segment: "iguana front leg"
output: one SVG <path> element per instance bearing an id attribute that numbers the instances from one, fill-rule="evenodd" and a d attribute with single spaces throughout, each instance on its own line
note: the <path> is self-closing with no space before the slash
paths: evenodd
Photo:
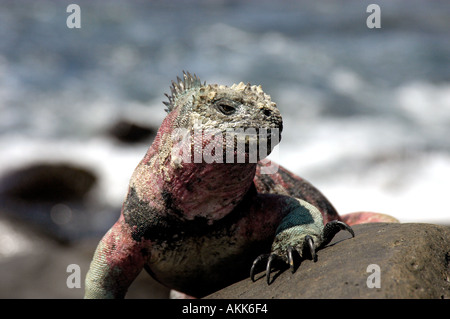
<path id="1" fill-rule="evenodd" d="M 324 226 L 322 215 L 318 209 L 304 200 L 297 199 L 298 205 L 294 206 L 289 214 L 283 218 L 275 233 L 275 236 L 270 253 L 261 255 L 256 258 L 251 268 L 250 275 L 252 281 L 255 281 L 254 276 L 257 265 L 263 260 L 267 260 L 266 269 L 266 273 L 267 283 L 270 284 L 270 273 L 273 260 L 279 260 L 283 261 L 289 265 L 290 269 L 294 272 L 294 263 L 293 252 L 296 251 L 300 257 L 305 257 L 305 252 L 308 252 L 313 260 L 316 261 L 316 251 L 329 243 L 339 230 L 348 230 L 354 238 L 354 233 L 350 226 L 340 221 L 335 220 L 331 221 Z"/>
<path id="2" fill-rule="evenodd" d="M 148 251 L 145 246 L 146 241 L 135 241 L 131 235 L 131 227 L 124 221 L 123 214 L 109 231 L 105 235 L 100 242 L 96 250 L 85 280 L 85 298 L 124 298 L 128 288 L 143 268 L 144 264 L 148 259 Z"/>

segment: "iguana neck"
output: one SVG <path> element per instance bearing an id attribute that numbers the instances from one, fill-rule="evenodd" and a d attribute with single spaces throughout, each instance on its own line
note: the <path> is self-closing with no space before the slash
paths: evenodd
<path id="1" fill-rule="evenodd" d="M 166 183 L 166 189 L 169 189 L 174 204 L 183 214 L 186 219 L 193 219 L 196 217 L 204 217 L 211 221 L 220 219 L 233 210 L 245 196 L 252 185 L 256 169 L 256 164 L 238 164 L 216 163 L 207 164 L 201 163 L 183 164 L 183 169 L 175 170 L 171 176 L 171 180 Z"/>

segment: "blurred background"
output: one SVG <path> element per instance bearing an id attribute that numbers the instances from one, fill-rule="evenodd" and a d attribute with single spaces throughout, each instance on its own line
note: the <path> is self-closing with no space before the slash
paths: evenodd
<path id="1" fill-rule="evenodd" d="M 450 186 L 450 1 L 336 1 L 249 1 L 214 0 L 164 1 L 100 1 L 74 0 L 45 1 L 3 0 L 0 5 L 0 298 L 79 298 L 83 296 L 84 277 L 97 242 L 118 217 L 132 171 L 145 153 L 165 115 L 163 101 L 172 81 L 185 70 L 198 75 L 204 82 L 230 85 L 241 81 L 261 85 L 277 104 L 284 118 L 283 136 L 274 160 L 317 186 L 330 200 L 341 214 L 364 210 L 389 214 L 404 222 L 423 222 L 450 225 L 447 198 Z M 130 289 L 129 298 L 167 297 L 169 292 L 144 275 Z M 381 7 L 381 29 L 368 29 L 366 8 L 372 2 Z M 81 29 L 68 29 L 66 8 L 73 2 L 81 7 Z M 81 266 L 81 288 L 69 289 L 66 284 L 68 264 Z"/>

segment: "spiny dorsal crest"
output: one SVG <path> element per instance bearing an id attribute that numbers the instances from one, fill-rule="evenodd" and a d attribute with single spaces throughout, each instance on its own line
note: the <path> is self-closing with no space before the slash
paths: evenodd
<path id="1" fill-rule="evenodd" d="M 183 79 L 177 77 L 177 82 L 172 81 L 171 91 L 171 95 L 165 94 L 169 101 L 162 103 L 168 107 L 164 110 L 169 113 L 176 107 L 176 103 L 182 96 L 186 96 L 186 94 L 191 93 L 195 90 L 197 94 L 192 95 L 193 99 L 192 101 L 196 100 L 200 103 L 204 103 L 214 98 L 218 91 L 222 91 L 228 88 L 227 86 L 215 84 L 206 85 L 206 81 L 202 84 L 200 80 L 196 75 L 192 75 L 188 72 L 183 71 Z M 256 86 L 249 83 L 245 84 L 241 82 L 238 84 L 234 84 L 229 88 L 237 94 L 242 94 L 253 100 L 256 104 L 256 105 L 261 107 L 267 103 L 273 107 L 276 107 L 276 103 L 272 102 L 270 96 L 263 91 L 260 85 Z"/>
<path id="2" fill-rule="evenodd" d="M 171 91 L 171 95 L 165 94 L 169 101 L 165 102 L 162 103 L 168 107 L 164 110 L 168 113 L 172 111 L 179 96 L 183 95 L 192 89 L 201 88 L 202 84 L 200 80 L 196 75 L 192 75 L 188 72 L 183 71 L 183 79 L 177 78 L 177 82 L 172 81 Z M 205 81 L 202 85 L 206 85 Z"/>

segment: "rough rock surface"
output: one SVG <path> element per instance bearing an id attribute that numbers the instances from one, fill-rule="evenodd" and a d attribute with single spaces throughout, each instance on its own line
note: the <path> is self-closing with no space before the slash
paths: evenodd
<path id="1" fill-rule="evenodd" d="M 373 223 L 353 226 L 356 236 L 352 240 L 347 232 L 340 232 L 328 246 L 318 252 L 317 261 L 303 260 L 293 275 L 288 269 L 282 271 L 272 270 L 272 283 L 268 287 L 264 271 L 258 274 L 253 284 L 249 278 L 208 296 L 207 298 L 259 298 L 263 299 L 278 298 L 450 298 L 450 227 L 430 224 L 416 223 L 401 224 L 395 223 Z M 368 271 L 368 266 L 374 264 L 379 266 L 380 288 L 369 288 L 367 283 L 376 283 L 374 270 Z"/>

